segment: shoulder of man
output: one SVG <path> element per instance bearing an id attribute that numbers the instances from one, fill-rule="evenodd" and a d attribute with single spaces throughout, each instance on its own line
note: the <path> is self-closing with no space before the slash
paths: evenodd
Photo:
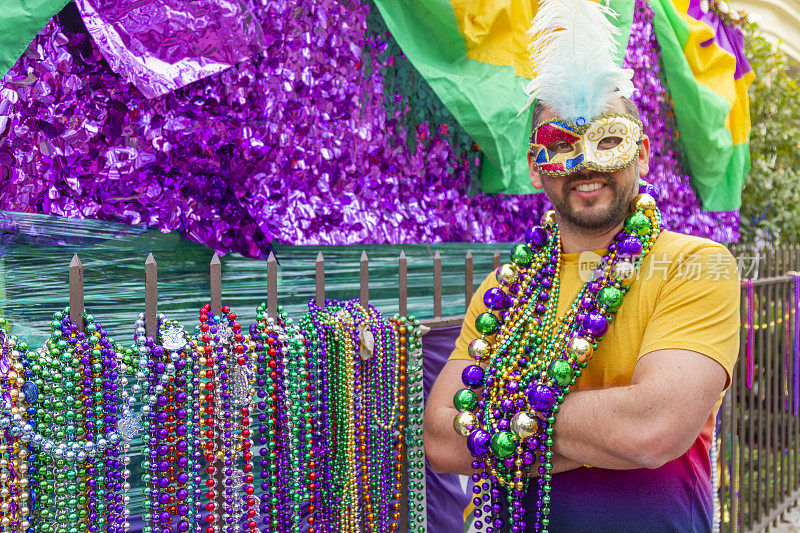
<path id="1" fill-rule="evenodd" d="M 666 230 L 661 232 L 653 247 L 652 252 L 667 252 L 676 254 L 693 252 L 698 253 L 723 253 L 731 255 L 725 246 L 710 239 Z"/>
<path id="2" fill-rule="evenodd" d="M 664 279 L 669 279 L 677 275 L 693 274 L 687 279 L 738 279 L 737 261 L 727 248 L 721 244 L 706 238 L 698 237 L 670 231 L 664 231 L 658 237 L 643 265 L 646 271 L 670 272 Z"/>

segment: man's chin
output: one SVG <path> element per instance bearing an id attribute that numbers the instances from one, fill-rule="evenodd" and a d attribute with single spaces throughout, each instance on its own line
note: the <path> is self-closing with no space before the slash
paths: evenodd
<path id="1" fill-rule="evenodd" d="M 594 206 L 590 208 L 574 209 L 563 217 L 569 224 L 579 229 L 594 231 L 610 228 L 616 226 L 619 222 L 607 206 Z"/>

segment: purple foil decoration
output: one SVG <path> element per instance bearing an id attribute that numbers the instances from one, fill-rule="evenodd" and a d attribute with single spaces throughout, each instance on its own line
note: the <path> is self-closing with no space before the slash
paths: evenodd
<path id="1" fill-rule="evenodd" d="M 101 51 L 111 70 L 138 88 L 146 98 L 154 98 L 226 69 L 262 51 L 265 45 L 260 23 L 245 3 L 232 0 L 184 0 L 180 2 L 167 0 L 152 0 L 145 2 L 121 2 L 117 0 L 75 0 L 81 17 L 97 48 Z"/>
<path id="2" fill-rule="evenodd" d="M 232 251 L 253 257 L 266 257 L 272 242 L 305 245 L 379 243 L 515 241 L 551 207 L 545 196 L 468 195 L 470 172 L 480 162 L 457 159 L 445 131 L 430 131 L 425 122 L 416 129 L 417 151 L 409 150 L 399 114 L 388 116 L 383 105 L 383 71 L 392 68 L 394 58 L 378 59 L 386 42 L 365 34 L 367 6 L 330 0 L 270 1 L 245 3 L 262 26 L 264 52 L 164 95 L 149 98 L 108 65 L 71 4 L 41 31 L 25 54 L 0 82 L 0 209 L 127 222 L 174 231 L 223 253 Z M 722 241 L 737 241 L 738 213 L 703 213 L 674 148 L 669 100 L 658 76 L 658 54 L 651 24 L 652 12 L 638 1 L 625 65 L 634 69 L 634 82 L 641 90 L 634 95 L 653 148 L 650 178 L 659 192 L 666 227 Z M 164 6 L 184 6 L 184 2 L 162 0 Z"/>

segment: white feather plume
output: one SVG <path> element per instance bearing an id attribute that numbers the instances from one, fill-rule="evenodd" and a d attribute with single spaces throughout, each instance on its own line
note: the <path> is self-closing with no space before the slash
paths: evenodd
<path id="1" fill-rule="evenodd" d="M 535 78 L 522 87 L 528 98 L 524 110 L 536 99 L 552 109 L 562 118 L 575 122 L 580 116 L 588 122 L 601 113 L 615 97 L 623 95 L 629 98 L 634 89 L 631 79 L 634 71 L 620 68 L 616 62 L 620 59 L 615 36 L 621 33 L 607 17 L 617 18 L 616 11 L 593 0 L 542 0 L 538 10 L 527 33 L 531 40 L 529 50 Z"/>

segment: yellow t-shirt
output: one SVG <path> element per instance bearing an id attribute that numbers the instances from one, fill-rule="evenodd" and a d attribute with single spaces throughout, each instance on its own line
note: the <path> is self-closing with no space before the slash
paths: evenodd
<path id="1" fill-rule="evenodd" d="M 739 348 L 740 292 L 736 261 L 726 248 L 710 240 L 668 231 L 663 231 L 640 267 L 636 278 L 592 358 L 571 390 L 592 389 L 630 385 L 636 363 L 644 355 L 660 349 L 686 349 L 703 354 L 720 363 L 727 373 L 726 389 L 729 385 Z M 565 313 L 585 283 L 580 275 L 592 269 L 586 267 L 593 257 L 599 260 L 603 252 L 580 254 L 563 254 L 559 290 L 558 317 Z M 472 299 L 450 359 L 471 359 L 466 351 L 469 343 L 480 336 L 475 328 L 475 317 L 488 310 L 483 301 L 483 294 L 489 288 L 498 285 L 493 271 L 480 286 Z"/>

